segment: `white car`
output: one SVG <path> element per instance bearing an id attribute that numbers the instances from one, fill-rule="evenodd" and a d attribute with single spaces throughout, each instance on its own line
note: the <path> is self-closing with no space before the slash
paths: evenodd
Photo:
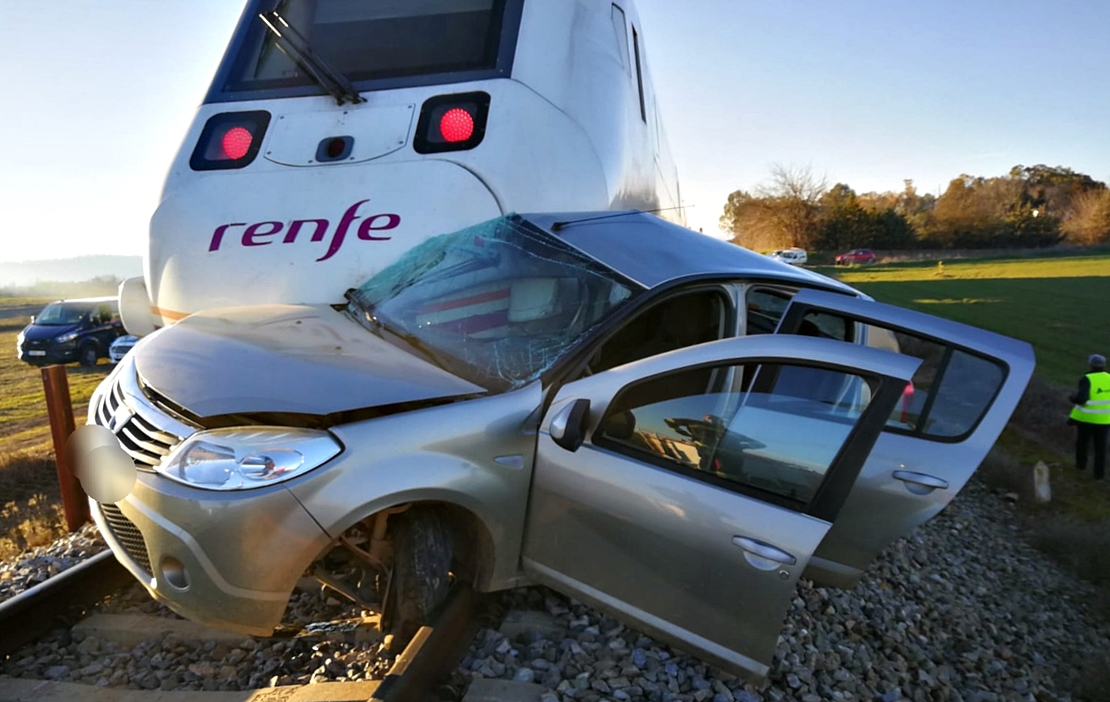
<path id="1" fill-rule="evenodd" d="M 133 335 L 125 335 L 119 337 L 112 342 L 109 348 L 109 359 L 112 364 L 117 364 L 131 350 L 138 340 L 138 337 Z"/>
<path id="2" fill-rule="evenodd" d="M 784 262 L 793 265 L 802 265 L 806 263 L 808 258 L 805 250 L 797 248 L 789 248 L 791 249 L 780 250 L 767 254 L 770 258 Z"/>

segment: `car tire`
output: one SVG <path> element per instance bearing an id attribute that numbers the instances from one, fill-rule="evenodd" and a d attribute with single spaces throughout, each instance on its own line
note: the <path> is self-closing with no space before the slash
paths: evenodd
<path id="1" fill-rule="evenodd" d="M 78 354 L 78 359 L 81 366 L 86 367 L 93 367 L 97 365 L 99 357 L 96 347 L 90 344 L 80 347 Z"/>
<path id="2" fill-rule="evenodd" d="M 398 650 L 407 644 L 422 626 L 428 624 L 433 613 L 446 598 L 451 585 L 451 570 L 453 546 L 450 530 L 440 511 L 426 508 L 416 508 L 394 517 L 394 551 L 391 590 L 383 618 L 383 630 L 393 635 L 392 649 Z"/>

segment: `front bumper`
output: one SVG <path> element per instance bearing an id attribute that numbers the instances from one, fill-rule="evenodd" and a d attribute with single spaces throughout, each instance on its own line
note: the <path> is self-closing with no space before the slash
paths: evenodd
<path id="1" fill-rule="evenodd" d="M 106 505 L 90 503 L 93 518 L 119 561 L 145 586 L 152 596 L 183 616 L 207 624 L 253 634 L 268 634 L 279 624 L 290 595 L 302 572 L 331 541 L 288 489 L 279 486 L 232 492 L 202 490 L 177 483 L 153 471 L 175 446 L 198 429 L 167 416 L 143 396 L 128 355 L 99 386 L 90 400 L 88 423 L 109 427 L 139 469 L 136 486 L 122 502 Z"/>
<path id="2" fill-rule="evenodd" d="M 293 589 L 304 570 L 331 541 L 288 490 L 279 488 L 231 493 L 216 493 L 184 487 L 156 474 L 142 472 L 132 493 L 121 503 L 105 505 L 90 502 L 95 521 L 118 560 L 145 586 L 152 596 L 186 618 L 209 625 L 256 635 L 269 635 L 280 622 Z"/>
<path id="3" fill-rule="evenodd" d="M 34 365 L 42 365 L 58 363 L 68 363 L 77 361 L 77 347 L 67 348 L 48 347 L 35 349 L 21 348 L 19 351 L 19 359 L 24 362 Z"/>

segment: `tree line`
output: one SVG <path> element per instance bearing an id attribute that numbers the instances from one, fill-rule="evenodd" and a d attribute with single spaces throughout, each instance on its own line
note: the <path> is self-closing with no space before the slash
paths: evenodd
<path id="1" fill-rule="evenodd" d="M 749 192 L 737 190 L 730 195 L 720 219 L 721 229 L 732 234 L 734 242 L 752 249 L 799 247 L 809 250 L 878 249 L 1036 248 L 1059 244 L 1092 245 L 1110 243 L 1110 189 L 1106 184 L 1065 167 L 1017 165 L 1005 176 L 987 178 L 965 175 L 953 179 L 941 196 L 919 193 L 910 179 L 901 192 L 858 193 L 842 182 L 830 187 L 810 170 L 773 166 L 769 182 Z"/>

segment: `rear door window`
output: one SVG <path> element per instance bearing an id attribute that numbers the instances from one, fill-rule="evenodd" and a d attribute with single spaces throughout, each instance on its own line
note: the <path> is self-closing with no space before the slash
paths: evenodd
<path id="1" fill-rule="evenodd" d="M 921 359 L 922 363 L 903 391 L 902 399 L 886 422 L 888 430 L 938 441 L 958 442 L 967 438 L 985 415 L 1006 380 L 1007 370 L 1002 363 L 946 340 L 927 336 L 906 328 L 878 324 L 866 319 L 803 303 L 794 305 L 782 319 L 778 333 L 810 334 L 819 325 L 825 332 L 840 328 L 847 331 L 859 329 L 868 345 Z"/>

